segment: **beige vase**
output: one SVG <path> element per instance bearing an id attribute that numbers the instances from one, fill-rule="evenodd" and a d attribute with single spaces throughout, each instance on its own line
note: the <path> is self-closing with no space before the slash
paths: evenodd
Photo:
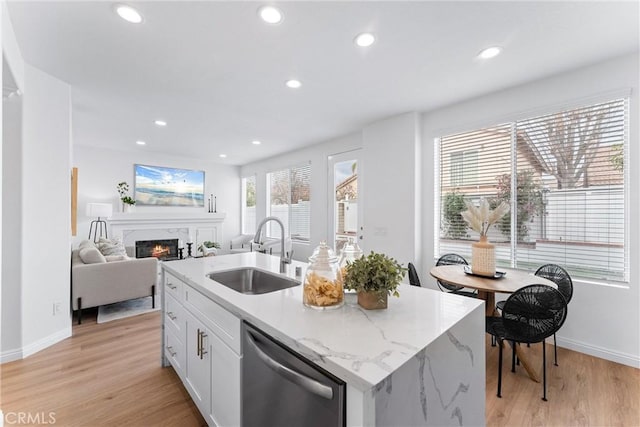
<path id="1" fill-rule="evenodd" d="M 474 274 L 486 276 L 494 276 L 496 271 L 495 264 L 496 264 L 495 257 L 495 246 L 488 242 L 486 235 L 480 237 L 480 241 L 472 243 L 472 263 L 471 267 Z"/>
<path id="2" fill-rule="evenodd" d="M 386 309 L 387 307 L 388 295 L 386 291 L 380 292 L 363 292 L 361 291 L 357 293 L 357 300 L 359 305 L 364 308 L 369 310 L 378 309 Z"/>

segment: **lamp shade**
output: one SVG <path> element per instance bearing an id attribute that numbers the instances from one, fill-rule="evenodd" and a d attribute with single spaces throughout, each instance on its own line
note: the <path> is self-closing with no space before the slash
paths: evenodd
<path id="1" fill-rule="evenodd" d="M 111 216 L 113 211 L 112 204 L 106 203 L 88 203 L 87 206 L 86 213 L 87 217 L 96 217 L 107 218 Z"/>

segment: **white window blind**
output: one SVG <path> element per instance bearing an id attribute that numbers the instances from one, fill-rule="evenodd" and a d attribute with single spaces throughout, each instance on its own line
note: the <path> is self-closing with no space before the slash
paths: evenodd
<path id="1" fill-rule="evenodd" d="M 511 211 L 492 228 L 488 238 L 497 244 L 496 252 L 499 265 L 532 270 L 545 263 L 554 263 L 564 266 L 572 276 L 603 280 L 628 281 L 628 251 L 625 215 L 625 195 L 628 122 L 628 100 L 621 99 L 541 116 L 490 128 L 440 137 L 440 236 L 436 253 L 456 252 L 470 257 L 469 240 L 478 239 L 459 216 L 466 200 L 476 203 L 485 197 L 493 207 L 503 200 L 511 203 Z"/>
<path id="2" fill-rule="evenodd" d="M 269 193 L 268 215 L 278 217 L 285 226 L 285 234 L 290 236 L 293 241 L 309 241 L 310 237 L 310 176 L 311 164 L 307 164 L 273 172 L 267 174 Z M 279 237 L 279 229 L 277 225 L 268 222 L 267 237 Z"/>
<path id="3" fill-rule="evenodd" d="M 248 177 L 242 179 L 242 213 L 241 211 L 242 219 L 242 233 L 250 234 L 256 232 L 256 175 Z"/>

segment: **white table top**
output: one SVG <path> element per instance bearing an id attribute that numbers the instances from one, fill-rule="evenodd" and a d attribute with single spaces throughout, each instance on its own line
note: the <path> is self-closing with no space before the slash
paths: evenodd
<path id="1" fill-rule="evenodd" d="M 165 262 L 162 267 L 239 317 L 251 323 L 340 378 L 362 390 L 367 390 L 380 383 L 389 375 L 475 309 L 483 305 L 482 301 L 402 284 L 399 289 L 400 298 L 389 297 L 388 310 L 364 310 L 357 305 L 354 294 L 346 295 L 344 306 L 333 310 L 318 311 L 302 305 L 302 286 L 260 295 L 244 295 L 226 287 L 206 277 L 208 273 L 247 266 L 277 272 L 279 265 L 279 257 L 253 252 Z M 294 277 L 295 266 L 301 266 L 303 278 L 307 264 L 295 262 L 290 266 L 287 276 Z"/>

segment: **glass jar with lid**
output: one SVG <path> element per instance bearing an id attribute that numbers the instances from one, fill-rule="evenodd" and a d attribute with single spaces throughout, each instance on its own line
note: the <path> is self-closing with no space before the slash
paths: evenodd
<path id="1" fill-rule="evenodd" d="M 348 263 L 355 261 L 357 259 L 361 258 L 364 254 L 353 237 L 349 237 L 347 242 L 342 249 L 339 264 L 343 283 L 346 278 L 347 271 L 346 270 Z"/>
<path id="2" fill-rule="evenodd" d="M 333 251 L 323 240 L 309 259 L 309 266 L 306 273 L 303 286 L 303 301 L 304 305 L 315 309 L 322 309 L 337 308 L 343 305 L 344 300 L 343 283 L 338 260 Z"/>

